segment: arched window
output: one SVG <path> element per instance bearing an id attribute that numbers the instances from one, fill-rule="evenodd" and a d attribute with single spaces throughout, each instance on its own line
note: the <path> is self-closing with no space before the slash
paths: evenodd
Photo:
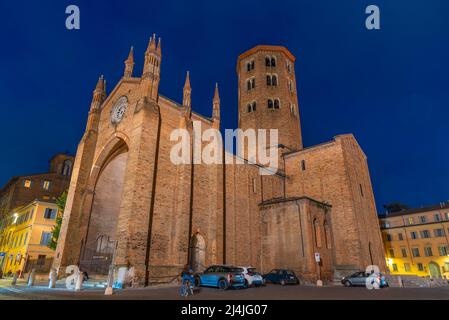
<path id="1" fill-rule="evenodd" d="M 266 57 L 265 59 L 265 63 L 267 67 L 269 67 L 271 63 L 271 61 L 269 57 Z"/>
<path id="2" fill-rule="evenodd" d="M 280 105 L 280 103 L 279 99 L 275 99 L 274 102 L 274 109 L 279 109 Z"/>
<path id="3" fill-rule="evenodd" d="M 321 230 L 318 219 L 314 219 L 313 224 L 314 229 L 315 243 L 317 248 L 321 248 L 322 247 L 321 236 Z"/>
<path id="4" fill-rule="evenodd" d="M 255 78 L 252 78 L 251 81 L 251 86 L 254 90 L 255 86 Z"/>
<path id="5" fill-rule="evenodd" d="M 269 99 L 268 98 L 267 104 L 269 109 L 273 109 L 273 100 Z"/>
<path id="6" fill-rule="evenodd" d="M 251 64 L 249 63 L 247 63 L 247 71 L 248 73 L 251 69 Z"/>
<path id="7" fill-rule="evenodd" d="M 277 76 L 276 75 L 272 75 L 272 80 L 271 78 L 272 86 L 277 86 L 277 82 L 278 84 L 277 80 Z"/>
<path id="8" fill-rule="evenodd" d="M 272 85 L 272 81 L 270 80 L 272 80 L 270 75 L 267 75 L 266 80 L 267 78 L 267 86 L 271 86 Z"/>
<path id="9" fill-rule="evenodd" d="M 248 113 L 252 111 L 252 108 L 250 104 L 248 104 L 247 107 L 247 111 Z"/>
<path id="10" fill-rule="evenodd" d="M 252 111 L 255 112 L 256 110 L 256 104 L 255 100 L 252 104 Z"/>
<path id="11" fill-rule="evenodd" d="M 249 80 L 247 80 L 247 89 L 248 91 L 251 90 L 251 81 Z"/>
<path id="12" fill-rule="evenodd" d="M 251 62 L 251 70 L 254 70 L 255 64 L 253 59 Z"/>
<path id="13" fill-rule="evenodd" d="M 271 67 L 275 67 L 276 65 L 276 60 L 273 56 L 271 59 Z"/>
<path id="14" fill-rule="evenodd" d="M 292 115 L 296 115 L 296 109 L 295 104 L 291 103 L 290 104 L 290 110 Z"/>

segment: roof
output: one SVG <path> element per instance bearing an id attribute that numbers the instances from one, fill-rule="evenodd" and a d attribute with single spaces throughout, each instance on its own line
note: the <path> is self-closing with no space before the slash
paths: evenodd
<path id="1" fill-rule="evenodd" d="M 449 202 L 445 203 L 444 203 L 436 205 L 428 206 L 420 208 L 409 209 L 397 212 L 389 213 L 382 215 L 381 219 L 384 219 L 392 217 L 408 215 L 413 214 L 426 212 L 444 209 L 449 209 Z"/>
<path id="2" fill-rule="evenodd" d="M 258 45 L 246 51 L 240 55 L 239 56 L 237 61 L 239 62 L 241 60 L 253 54 L 258 51 L 279 51 L 283 52 L 286 56 L 294 62 L 296 58 L 287 48 L 283 46 L 265 45 Z"/>

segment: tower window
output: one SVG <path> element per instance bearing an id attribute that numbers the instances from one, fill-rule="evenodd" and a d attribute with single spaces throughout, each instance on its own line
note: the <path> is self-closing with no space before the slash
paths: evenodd
<path id="1" fill-rule="evenodd" d="M 277 76 L 275 75 L 267 75 L 267 86 L 276 86 L 278 85 Z"/>
<path id="2" fill-rule="evenodd" d="M 251 86 L 253 90 L 255 87 L 255 78 L 252 78 L 251 81 Z"/>
<path id="3" fill-rule="evenodd" d="M 47 180 L 46 179 L 43 183 L 43 189 L 48 190 L 50 189 L 51 182 Z"/>
<path id="4" fill-rule="evenodd" d="M 273 56 L 269 57 L 268 55 L 265 59 L 265 63 L 266 67 L 275 67 L 276 65 L 276 58 Z"/>
<path id="5" fill-rule="evenodd" d="M 306 169 L 306 165 L 305 160 L 301 160 L 301 167 L 302 171 L 305 171 Z"/>
<path id="6" fill-rule="evenodd" d="M 247 66 L 247 72 L 249 72 L 253 70 L 254 70 L 254 66 L 255 66 L 254 60 L 251 60 L 251 61 L 247 63 L 246 68 Z"/>
<path id="7" fill-rule="evenodd" d="M 296 115 L 296 108 L 295 104 L 291 103 L 290 104 L 290 111 L 292 115 Z"/>
<path id="8" fill-rule="evenodd" d="M 248 91 L 251 90 L 251 81 L 249 80 L 247 80 L 247 89 Z"/>
<path id="9" fill-rule="evenodd" d="M 293 81 L 291 80 L 289 80 L 289 85 L 288 83 L 290 92 L 294 93 L 293 92 Z"/>
<path id="10" fill-rule="evenodd" d="M 24 180 L 24 184 L 23 184 L 25 188 L 30 188 L 32 184 L 31 180 Z"/>
<path id="11" fill-rule="evenodd" d="M 248 113 L 256 111 L 256 103 L 254 100 L 253 102 L 248 104 L 247 107 L 247 109 Z"/>
<path id="12" fill-rule="evenodd" d="M 269 109 L 273 109 L 274 105 L 273 100 L 272 99 L 268 99 L 267 104 Z"/>
<path id="13" fill-rule="evenodd" d="M 363 189 L 362 184 L 359 184 L 360 192 L 361 196 L 364 197 Z"/>
<path id="14" fill-rule="evenodd" d="M 287 59 L 286 64 L 286 66 L 289 74 L 290 72 L 291 74 L 291 66 L 289 61 Z"/>
<path id="15" fill-rule="evenodd" d="M 279 99 L 275 99 L 274 102 L 274 109 L 279 109 L 280 105 L 280 103 Z"/>
<path id="16" fill-rule="evenodd" d="M 254 78 L 247 79 L 247 89 L 248 91 L 255 88 L 255 78 L 253 77 Z"/>

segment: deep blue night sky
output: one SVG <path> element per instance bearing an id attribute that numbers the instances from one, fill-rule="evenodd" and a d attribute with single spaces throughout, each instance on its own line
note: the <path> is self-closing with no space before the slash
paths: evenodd
<path id="1" fill-rule="evenodd" d="M 182 101 L 182 90 L 186 69 L 191 72 L 193 110 L 210 116 L 214 83 L 219 82 L 224 128 L 235 128 L 237 124 L 237 81 L 235 66 L 237 55 L 258 44 L 285 45 L 297 58 L 296 64 L 302 128 L 305 147 L 324 142 L 341 133 L 354 133 L 368 157 L 378 210 L 383 211 L 382 204 L 398 200 L 414 207 L 449 200 L 449 145 L 447 125 L 449 114 L 449 0 L 412 1 L 355 0 L 237 1 L 201 1 L 189 3 L 162 1 L 80 1 L 2 1 L 0 31 L 2 40 L 0 86 L 2 117 L 0 131 L 3 141 L 0 163 L 0 185 L 13 176 L 47 171 L 49 158 L 55 153 L 67 150 L 74 153 L 84 130 L 93 89 L 100 73 L 106 76 L 109 93 L 122 75 L 125 60 L 131 45 L 135 47 L 135 75 L 140 75 L 146 46 L 152 32 L 162 37 L 163 56 L 160 93 L 177 101 Z M 70 4 L 79 5 L 81 12 L 81 30 L 71 31 L 65 28 L 65 7 Z M 381 30 L 368 31 L 365 27 L 365 8 L 370 4 L 379 5 L 381 12 Z"/>

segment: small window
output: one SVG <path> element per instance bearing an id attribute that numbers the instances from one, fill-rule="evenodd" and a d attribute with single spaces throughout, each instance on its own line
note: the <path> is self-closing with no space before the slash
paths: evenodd
<path id="1" fill-rule="evenodd" d="M 251 70 L 254 70 L 255 66 L 255 63 L 253 59 L 251 62 Z"/>
<path id="2" fill-rule="evenodd" d="M 255 87 L 255 78 L 252 78 L 251 81 L 251 88 L 254 89 Z"/>
<path id="3" fill-rule="evenodd" d="M 46 179 L 43 183 L 43 189 L 48 190 L 50 189 L 51 182 L 47 180 Z"/>
<path id="4" fill-rule="evenodd" d="M 272 81 L 272 86 L 277 86 L 278 85 L 277 76 L 275 75 L 272 76 L 272 79 L 271 83 Z"/>
<path id="5" fill-rule="evenodd" d="M 292 115 L 296 115 L 296 108 L 295 104 L 291 103 L 290 104 L 290 111 Z"/>
<path id="6" fill-rule="evenodd" d="M 275 99 L 274 102 L 274 109 L 279 109 L 280 105 L 280 103 L 279 99 Z"/>
<path id="7" fill-rule="evenodd" d="M 394 249 L 389 249 L 389 252 L 390 258 L 395 258 Z"/>
<path id="8" fill-rule="evenodd" d="M 249 80 L 247 80 L 247 89 L 248 91 L 251 90 L 251 81 Z"/>
<path id="9" fill-rule="evenodd" d="M 407 250 L 404 248 L 401 249 L 402 257 L 406 258 L 407 256 Z"/>
<path id="10" fill-rule="evenodd" d="M 418 266 L 418 270 L 420 271 L 424 271 L 423 264 L 422 263 L 418 263 L 417 266 Z"/>
<path id="11" fill-rule="evenodd" d="M 440 228 L 441 229 L 435 229 L 434 232 L 435 237 L 444 237 L 444 229 Z"/>
<path id="12" fill-rule="evenodd" d="M 421 223 L 426 223 L 427 221 L 427 217 L 425 216 L 420 216 L 420 218 L 419 218 Z"/>
<path id="13" fill-rule="evenodd" d="M 248 104 L 247 107 L 247 111 L 248 113 L 253 111 L 252 110 L 251 104 Z"/>
<path id="14" fill-rule="evenodd" d="M 257 107 L 255 100 L 252 104 L 252 112 L 255 112 L 256 111 L 256 107 Z"/>
<path id="15" fill-rule="evenodd" d="M 56 217 L 57 209 L 47 208 L 45 210 L 44 217 L 45 219 L 49 219 L 54 220 Z"/>
<path id="16" fill-rule="evenodd" d="M 360 192 L 361 196 L 364 197 L 364 194 L 362 184 L 359 184 Z"/>
<path id="17" fill-rule="evenodd" d="M 419 248 L 412 248 L 412 253 L 414 257 L 420 257 L 420 255 Z"/>
<path id="18" fill-rule="evenodd" d="M 276 60 L 273 56 L 271 59 L 271 66 L 274 67 L 276 66 Z"/>
<path id="19" fill-rule="evenodd" d="M 49 243 L 51 239 L 51 233 L 49 232 L 42 232 L 40 244 L 41 245 L 47 246 Z"/>
<path id="20" fill-rule="evenodd" d="M 393 269 L 396 273 L 398 270 L 397 264 L 392 264 Z"/>
<path id="21" fill-rule="evenodd" d="M 434 221 L 436 222 L 440 222 L 441 220 L 440 215 L 439 214 L 435 214 L 434 217 Z"/>
<path id="22" fill-rule="evenodd" d="M 291 74 L 291 66 L 289 61 L 287 59 L 286 64 L 286 66 L 289 74 L 290 72 Z"/>
<path id="23" fill-rule="evenodd" d="M 273 100 L 269 99 L 268 98 L 267 104 L 269 109 L 273 109 L 274 103 L 273 105 Z"/>
<path id="24" fill-rule="evenodd" d="M 425 247 L 424 249 L 425 253 L 425 257 L 426 256 L 428 257 L 433 256 L 432 249 L 431 247 Z"/>
<path id="25" fill-rule="evenodd" d="M 306 169 L 306 164 L 305 160 L 301 160 L 301 165 L 302 171 L 305 171 Z"/>
<path id="26" fill-rule="evenodd" d="M 439 251 L 439 255 L 442 256 L 447 256 L 449 255 L 449 251 L 447 246 L 443 245 L 444 246 L 439 246 L 438 251 Z"/>
<path id="27" fill-rule="evenodd" d="M 388 234 L 386 234 L 386 237 L 387 241 L 392 241 L 392 235 Z"/>
<path id="28" fill-rule="evenodd" d="M 402 233 L 399 233 L 398 235 L 398 239 L 401 240 L 403 240 L 403 236 Z"/>
<path id="29" fill-rule="evenodd" d="M 411 270 L 410 264 L 408 263 L 404 263 L 404 266 L 405 272 L 410 272 Z"/>
<path id="30" fill-rule="evenodd" d="M 429 230 L 424 230 L 422 231 L 421 232 L 421 237 L 424 238 L 430 238 L 430 234 Z"/>
<path id="31" fill-rule="evenodd" d="M 413 231 L 412 233 L 411 231 L 411 239 L 417 239 L 418 238 L 417 233 Z"/>
<path id="32" fill-rule="evenodd" d="M 266 57 L 265 60 L 265 64 L 268 68 L 270 66 L 271 62 L 270 58 L 268 57 Z"/>
<path id="33" fill-rule="evenodd" d="M 270 75 L 267 75 L 266 78 L 267 82 L 267 86 L 271 86 L 272 84 L 272 79 Z"/>
<path id="34" fill-rule="evenodd" d="M 409 217 L 408 220 L 408 224 L 410 225 L 414 224 L 414 220 L 413 217 Z"/>
<path id="35" fill-rule="evenodd" d="M 32 182 L 31 180 L 24 180 L 24 184 L 23 184 L 25 188 L 31 188 Z"/>

